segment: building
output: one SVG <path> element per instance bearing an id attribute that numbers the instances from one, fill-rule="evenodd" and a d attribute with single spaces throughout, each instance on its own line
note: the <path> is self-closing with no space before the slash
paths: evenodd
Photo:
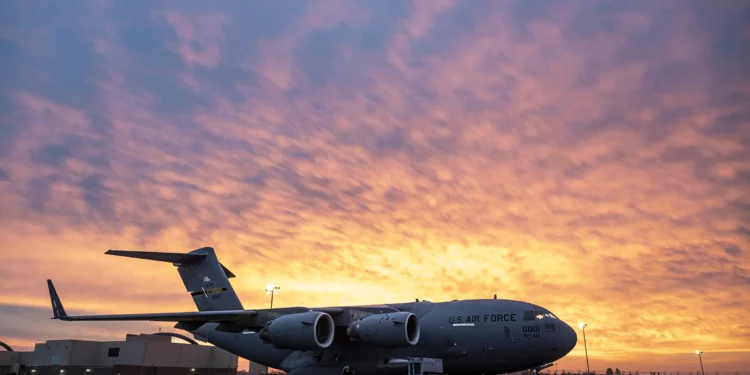
<path id="1" fill-rule="evenodd" d="M 6 351 L 0 352 L 0 375 L 15 373 L 26 375 L 237 375 L 238 360 L 237 356 L 217 347 L 198 344 L 188 338 L 191 344 L 173 343 L 170 335 L 127 335 L 125 341 L 112 341 L 102 342 L 82 340 L 52 340 L 37 344 L 33 352 L 20 352 Z"/>
<path id="2" fill-rule="evenodd" d="M 248 372 L 242 372 L 237 374 L 240 375 L 283 375 L 287 373 L 283 371 L 276 369 L 270 368 L 261 364 L 250 361 L 249 366 Z"/>

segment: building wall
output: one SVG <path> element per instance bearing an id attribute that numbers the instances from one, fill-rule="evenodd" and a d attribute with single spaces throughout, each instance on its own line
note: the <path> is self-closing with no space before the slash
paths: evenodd
<path id="1" fill-rule="evenodd" d="M 36 344 L 34 352 L 0 352 L 0 369 L 10 368 L 13 363 L 18 362 L 30 367 L 25 375 L 236 375 L 239 357 L 215 346 L 172 343 L 169 337 L 159 336 L 158 340 L 142 337 L 129 338 L 125 341 L 116 341 L 100 342 L 77 340 L 51 340 L 41 344 Z"/>
<path id="2" fill-rule="evenodd" d="M 50 340 L 43 344 L 36 344 L 33 356 L 31 358 L 29 365 L 39 366 L 44 365 L 52 365 L 63 366 L 68 364 L 73 343 L 72 340 Z"/>
<path id="3" fill-rule="evenodd" d="M 155 342 L 148 342 L 145 348 L 146 352 L 142 364 L 146 366 L 176 367 L 179 365 L 181 356 L 181 347 L 187 345 Z"/>
<path id="4" fill-rule="evenodd" d="M 0 351 L 0 366 L 10 366 L 17 362 L 21 361 L 22 352 L 14 352 Z"/>
<path id="5" fill-rule="evenodd" d="M 21 358 L 21 352 L 14 352 L 0 351 L 0 375 L 2 375 L 10 373 L 13 367 L 12 367 L 15 363 L 19 363 Z"/>
<path id="6" fill-rule="evenodd" d="M 237 375 L 237 368 L 225 369 L 205 368 L 201 369 L 197 368 L 193 370 L 189 368 L 171 367 L 130 366 L 118 365 L 112 368 L 111 375 L 194 375 Z"/>
<path id="7" fill-rule="evenodd" d="M 206 368 L 210 367 L 211 357 L 211 352 L 210 347 L 206 347 L 199 345 L 179 345 L 181 351 L 180 356 L 180 362 L 175 366 L 190 368 Z"/>
<path id="8" fill-rule="evenodd" d="M 236 369 L 238 366 L 239 359 L 237 355 L 235 355 L 217 347 L 211 347 L 211 358 L 210 363 L 208 367 L 213 368 L 232 368 Z"/>
<path id="9" fill-rule="evenodd" d="M 67 365 L 74 366 L 89 366 L 98 365 L 99 360 L 98 356 L 99 356 L 100 343 L 92 341 L 81 341 L 77 340 L 71 342 L 71 351 Z"/>
<path id="10" fill-rule="evenodd" d="M 20 362 L 24 364 L 27 364 L 33 362 L 35 357 L 35 353 L 33 351 L 31 352 L 21 352 L 21 357 Z"/>
<path id="11" fill-rule="evenodd" d="M 98 365 L 103 366 L 125 365 L 138 366 L 142 364 L 146 351 L 146 341 L 120 341 L 118 342 L 101 342 L 98 358 L 99 358 Z"/>

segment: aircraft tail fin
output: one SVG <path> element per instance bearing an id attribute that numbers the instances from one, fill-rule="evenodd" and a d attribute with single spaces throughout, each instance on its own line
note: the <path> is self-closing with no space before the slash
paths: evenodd
<path id="1" fill-rule="evenodd" d="M 120 250 L 108 250 L 105 254 L 164 262 L 169 262 L 176 266 L 184 284 L 187 290 L 192 296 L 199 311 L 243 310 L 243 307 L 231 284 L 228 279 L 236 276 L 219 262 L 213 248 L 209 247 L 204 247 L 187 253 L 177 253 L 155 252 Z"/>
<path id="2" fill-rule="evenodd" d="M 53 310 L 53 319 L 58 319 L 67 317 L 67 315 L 62 304 L 53 284 L 49 278 L 47 281 L 50 296 Z"/>

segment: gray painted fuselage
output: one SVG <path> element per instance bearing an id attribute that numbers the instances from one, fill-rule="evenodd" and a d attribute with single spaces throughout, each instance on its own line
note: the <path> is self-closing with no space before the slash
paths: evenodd
<path id="1" fill-rule="evenodd" d="M 292 375 L 320 374 L 341 374 L 344 367 L 355 368 L 358 375 L 374 374 L 381 375 L 406 373 L 405 367 L 397 368 L 382 367 L 385 361 L 419 357 L 439 358 L 443 360 L 444 372 L 450 374 L 497 374 L 525 370 L 556 361 L 570 352 L 577 344 L 577 336 L 574 329 L 540 306 L 519 301 L 491 299 L 487 300 L 468 300 L 433 303 L 428 301 L 386 305 L 402 311 L 408 311 L 418 315 L 421 333 L 418 345 L 395 349 L 378 347 L 350 341 L 342 327 L 337 328 L 335 341 L 329 348 L 315 351 L 297 351 L 276 349 L 270 344 L 264 343 L 254 332 L 226 333 L 214 330 L 216 323 L 206 324 L 193 332 L 215 345 L 251 361 L 287 371 L 293 370 Z"/>

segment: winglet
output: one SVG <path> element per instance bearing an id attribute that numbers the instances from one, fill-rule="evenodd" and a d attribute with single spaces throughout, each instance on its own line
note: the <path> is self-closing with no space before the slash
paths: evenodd
<path id="1" fill-rule="evenodd" d="M 53 313 L 53 319 L 59 319 L 67 317 L 67 315 L 62 304 L 53 284 L 49 278 L 47 281 L 52 305 Z"/>

